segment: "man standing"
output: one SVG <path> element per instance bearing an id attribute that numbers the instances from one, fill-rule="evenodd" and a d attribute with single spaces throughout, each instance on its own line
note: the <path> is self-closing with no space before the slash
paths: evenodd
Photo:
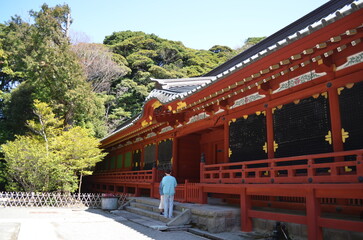
<path id="1" fill-rule="evenodd" d="M 177 185 L 177 183 L 175 177 L 171 176 L 171 170 L 165 172 L 166 176 L 164 176 L 161 182 L 162 187 L 164 196 L 164 217 L 167 218 L 172 218 L 173 210 L 173 203 L 175 192 L 175 188 Z"/>

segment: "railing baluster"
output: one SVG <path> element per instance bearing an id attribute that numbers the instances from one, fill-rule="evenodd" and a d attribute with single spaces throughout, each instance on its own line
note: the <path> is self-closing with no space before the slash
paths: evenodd
<path id="1" fill-rule="evenodd" d="M 300 183 L 305 181 L 317 183 L 321 182 L 323 183 L 336 182 L 340 180 L 342 183 L 349 182 L 355 182 L 359 181 L 363 182 L 363 149 L 356 150 L 341 152 L 337 152 L 309 155 L 261 160 L 257 160 L 245 162 L 231 163 L 226 163 L 205 165 L 205 163 L 201 163 L 200 178 L 200 183 L 239 183 L 243 182 L 254 183 L 266 183 L 269 176 L 271 182 L 275 182 L 276 179 L 279 183 Z M 326 163 L 315 163 L 313 159 L 328 158 L 332 158 L 341 159 L 352 154 L 357 156 L 356 160 L 347 162 L 343 161 L 339 161 Z M 356 171 L 348 174 L 344 172 L 340 175 L 337 168 L 343 168 L 348 165 L 352 167 L 356 167 Z M 326 173 L 319 173 L 318 168 L 330 168 L 330 174 Z M 253 164 L 267 164 L 267 168 L 265 167 L 247 168 Z M 241 179 L 236 176 L 239 171 L 241 174 Z M 267 178 L 261 175 L 267 173 Z M 286 162 L 290 162 L 292 163 L 284 164 Z M 340 178 L 342 174 L 345 177 Z M 242 170 L 236 170 L 240 168 Z"/>

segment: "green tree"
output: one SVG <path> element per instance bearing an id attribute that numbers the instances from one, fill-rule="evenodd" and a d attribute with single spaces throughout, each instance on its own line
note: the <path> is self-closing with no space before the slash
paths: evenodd
<path id="1" fill-rule="evenodd" d="M 67 168 L 68 170 L 72 172 L 72 176 L 77 176 L 79 180 L 78 188 L 79 194 L 81 191 L 83 176 L 90 175 L 93 173 L 92 169 L 105 155 L 99 148 L 100 142 L 95 138 L 91 137 L 90 130 L 77 126 L 75 127 L 63 132 L 61 135 L 54 139 L 52 148 L 55 153 L 60 160 L 61 158 L 61 164 Z"/>
<path id="2" fill-rule="evenodd" d="M 49 165 L 49 160 L 46 156 L 46 151 L 43 144 L 39 139 L 26 136 L 17 136 L 15 140 L 2 145 L 2 151 L 5 155 L 6 167 L 6 176 L 8 184 L 7 190 L 15 190 L 17 191 L 22 190 L 30 192 L 37 191 L 48 191 L 52 190 L 50 177 L 53 176 L 53 172 Z"/>
<path id="3" fill-rule="evenodd" d="M 100 142 L 90 135 L 90 130 L 81 127 L 67 128 L 62 127 L 62 121 L 56 118 L 50 107 L 46 103 L 35 101 L 34 108 L 35 120 L 28 121 L 28 126 L 31 131 L 27 136 L 16 136 L 15 141 L 9 141 L 1 146 L 1 150 L 4 155 L 6 167 L 7 189 L 12 190 L 37 191 L 57 191 L 72 192 L 77 189 L 81 190 L 82 177 L 92 173 L 92 169 L 105 155 L 98 147 Z"/>
<path id="4" fill-rule="evenodd" d="M 76 54 L 72 52 L 67 34 L 67 24 L 69 20 L 70 8 L 66 5 L 58 5 L 52 8 L 45 4 L 43 4 L 40 11 L 30 11 L 30 15 L 33 19 L 34 23 L 30 25 L 25 23 L 19 18 L 14 18 L 8 22 L 6 26 L 3 30 L 6 34 L 2 37 L 1 42 L 2 50 L 4 51 L 3 58 L 7 60 L 7 65 L 3 64 L 2 71 L 13 78 L 17 76 L 23 77 L 17 82 L 24 82 L 31 91 L 30 100 L 38 99 L 51 105 L 56 115 L 63 121 L 63 125 L 80 126 L 90 128 L 96 136 L 101 137 L 107 132 L 103 124 L 104 108 L 103 98 L 99 97 L 92 89 L 91 84 L 86 81 L 86 76 Z M 13 121 L 4 112 L 3 121 Z M 22 118 L 31 119 L 31 115 L 27 115 Z"/>
<path id="5" fill-rule="evenodd" d="M 104 93 L 109 94 L 112 82 L 123 76 L 127 74 L 131 70 L 121 61 L 117 61 L 113 59 L 113 53 L 105 45 L 101 44 L 78 43 L 77 45 L 73 45 L 71 49 L 76 53 L 85 72 L 87 77 L 87 81 L 91 83 L 93 91 L 97 93 Z"/>
<path id="6" fill-rule="evenodd" d="M 110 47 L 116 56 L 127 61 L 125 65 L 132 69 L 129 73 L 115 81 L 111 87 L 111 94 L 117 97 L 107 105 L 108 116 L 117 116 L 120 112 L 124 115 L 119 119 L 124 119 L 140 112 L 146 96 L 154 88 L 154 82 L 151 82 L 150 78 L 181 78 L 201 76 L 224 62 L 233 54 L 233 50 L 224 46 L 218 46 L 211 50 L 196 50 L 185 47 L 180 41 L 172 41 L 160 38 L 154 34 L 147 34 L 143 32 L 121 31 L 123 32 L 114 32 L 112 35 L 105 37 L 104 44 Z M 108 124 L 111 131 L 117 126 L 115 118 L 108 118 Z M 130 113 L 130 115 L 125 115 L 124 113 Z M 110 121 L 114 122 L 111 125 Z"/>
<path id="7" fill-rule="evenodd" d="M 267 37 L 251 37 L 247 39 L 245 40 L 247 41 L 245 41 L 243 46 L 239 48 L 236 49 L 236 53 L 240 53 L 246 50 L 254 45 L 255 45 L 266 38 Z"/>

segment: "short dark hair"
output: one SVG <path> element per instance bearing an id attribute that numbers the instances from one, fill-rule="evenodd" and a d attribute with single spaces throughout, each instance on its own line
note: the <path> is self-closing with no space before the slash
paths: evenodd
<path id="1" fill-rule="evenodd" d="M 165 173 L 170 174 L 172 173 L 172 170 L 166 170 Z"/>

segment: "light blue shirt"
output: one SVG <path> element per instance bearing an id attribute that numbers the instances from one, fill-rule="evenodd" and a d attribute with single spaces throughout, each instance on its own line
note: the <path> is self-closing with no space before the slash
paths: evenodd
<path id="1" fill-rule="evenodd" d="M 177 183 L 175 177 L 171 176 L 164 176 L 161 182 L 162 186 L 163 192 L 164 195 L 168 195 L 173 196 L 175 193 L 175 188 L 177 185 Z"/>

